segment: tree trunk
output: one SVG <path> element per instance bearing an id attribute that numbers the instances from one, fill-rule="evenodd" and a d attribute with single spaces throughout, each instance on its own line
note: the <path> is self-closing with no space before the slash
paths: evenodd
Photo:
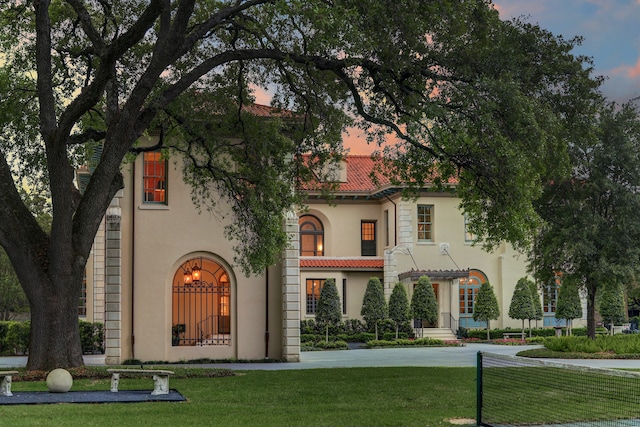
<path id="1" fill-rule="evenodd" d="M 587 305 L 587 336 L 592 339 L 595 339 L 595 304 L 596 291 L 595 287 L 588 286 Z"/>
<path id="2" fill-rule="evenodd" d="M 79 334 L 78 307 L 79 296 L 67 288 L 59 291 L 57 295 L 48 295 L 41 298 L 37 297 L 30 303 L 31 315 L 31 331 L 29 355 L 26 369 L 49 370 L 57 368 L 68 368 L 82 366 L 83 362 L 81 343 Z"/>
<path id="3" fill-rule="evenodd" d="M 490 335 L 490 322 L 491 321 L 487 320 L 487 339 L 488 341 L 491 340 Z"/>

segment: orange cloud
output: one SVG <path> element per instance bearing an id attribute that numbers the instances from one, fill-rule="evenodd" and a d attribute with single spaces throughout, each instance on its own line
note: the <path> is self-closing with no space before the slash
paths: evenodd
<path id="1" fill-rule="evenodd" d="M 250 85 L 250 89 L 252 93 L 255 98 L 255 103 L 262 105 L 270 105 L 271 100 L 272 96 L 266 89 L 254 85 Z"/>
<path id="2" fill-rule="evenodd" d="M 631 78 L 635 78 L 640 77 L 640 58 L 639 58 L 634 66 L 625 65 L 612 69 L 611 72 L 613 74 L 621 74 L 627 77 Z M 640 3 L 640 0 L 637 1 Z"/>

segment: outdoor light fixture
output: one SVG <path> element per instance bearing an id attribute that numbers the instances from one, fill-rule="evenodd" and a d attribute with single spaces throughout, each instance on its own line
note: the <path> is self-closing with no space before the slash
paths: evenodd
<path id="1" fill-rule="evenodd" d="M 190 270 L 186 269 L 184 273 L 184 284 L 187 285 L 192 283 L 192 275 L 190 271 Z"/>
<path id="2" fill-rule="evenodd" d="M 191 275 L 194 282 L 199 282 L 201 278 L 201 270 L 200 268 L 197 264 L 193 266 Z"/>

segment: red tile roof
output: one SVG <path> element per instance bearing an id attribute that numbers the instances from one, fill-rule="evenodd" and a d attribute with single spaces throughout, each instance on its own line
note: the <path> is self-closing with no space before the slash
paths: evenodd
<path id="1" fill-rule="evenodd" d="M 355 191 L 356 192 L 368 192 L 376 190 L 389 184 L 390 182 L 388 178 L 377 172 L 376 177 L 380 185 L 375 185 L 371 175 L 372 171 L 377 171 L 380 167 L 374 159 L 369 156 L 363 155 L 350 155 L 345 157 L 347 172 L 347 182 L 340 183 L 338 191 L 345 192 Z"/>
<path id="2" fill-rule="evenodd" d="M 335 268 L 346 269 L 382 269 L 384 266 L 384 259 L 374 259 L 335 258 L 325 258 L 319 257 L 317 258 L 312 258 L 300 259 L 300 268 L 330 268 L 337 269 Z"/>
<path id="3" fill-rule="evenodd" d="M 296 115 L 293 111 L 260 104 L 245 104 L 242 106 L 242 110 L 255 116 L 262 117 L 295 117 Z"/>

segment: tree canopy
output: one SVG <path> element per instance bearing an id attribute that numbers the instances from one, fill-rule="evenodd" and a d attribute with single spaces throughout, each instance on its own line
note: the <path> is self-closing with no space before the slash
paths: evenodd
<path id="1" fill-rule="evenodd" d="M 31 304 L 32 330 L 28 367 L 42 369 L 82 365 L 75 307 L 91 245 L 109 203 L 124 184 L 120 168 L 123 162 L 144 150 L 165 149 L 183 158 L 185 181 L 193 185 L 194 199 L 201 207 L 215 209 L 218 203 L 230 203 L 234 213 L 226 232 L 238 254 L 235 261 L 249 274 L 263 272 L 287 243 L 281 226 L 285 212 L 300 200 L 290 189 L 291 180 L 310 178 L 309 167 L 342 152 L 341 134 L 349 125 L 362 127 L 371 143 L 382 143 L 392 132 L 401 143 L 386 153 L 388 172 L 395 180 L 418 184 L 428 177 L 444 185 L 454 178 L 474 232 L 490 245 L 504 239 L 524 245 L 539 222 L 531 202 L 539 195 L 544 176 L 565 166 L 567 140 L 576 133 L 600 82 L 589 78 L 590 60 L 570 53 L 581 39 L 566 40 L 525 21 L 502 21 L 490 1 L 270 0 L 108 0 L 93 2 L 78 0 L 8 1 L 0 5 L 0 122 L 0 238 Z M 54 207 L 51 231 L 46 233 L 34 220 L 17 189 L 25 183 L 46 193 Z M 291 112 L 265 122 L 246 111 L 258 90 L 271 93 L 273 105 Z M 93 172 L 82 195 L 75 186 L 74 169 L 88 164 Z M 158 143 L 150 148 L 137 145 L 140 137 L 154 133 Z M 299 155 L 309 153 L 313 161 L 304 163 Z M 236 135 L 243 143 L 230 143 L 228 136 Z"/>
<path id="2" fill-rule="evenodd" d="M 411 298 L 410 307 L 413 318 L 421 321 L 421 328 L 423 320 L 432 324 L 436 324 L 438 320 L 438 304 L 430 278 L 427 276 L 421 276 L 418 281 L 415 287 Z"/>
<path id="3" fill-rule="evenodd" d="M 626 321 L 625 305 L 624 301 L 623 288 L 618 284 L 607 284 L 602 287 L 599 294 L 598 309 L 604 323 L 608 324 L 610 329 L 611 334 L 613 334 L 613 325 L 620 324 Z"/>
<path id="4" fill-rule="evenodd" d="M 489 282 L 485 282 L 481 284 L 475 299 L 473 318 L 476 321 L 481 321 L 486 322 L 487 328 L 487 339 L 490 339 L 490 321 L 498 318 L 500 314 L 499 306 L 493 288 Z"/>
<path id="5" fill-rule="evenodd" d="M 389 318 L 396 324 L 396 340 L 398 337 L 398 332 L 400 327 L 410 321 L 411 317 L 408 296 L 405 287 L 402 283 L 396 283 L 390 296 L 388 306 Z"/>
<path id="6" fill-rule="evenodd" d="M 581 318 L 583 314 L 582 309 L 582 304 L 580 299 L 579 290 L 575 284 L 568 280 L 564 280 L 561 285 L 558 291 L 558 296 L 556 304 L 556 308 L 555 317 L 558 319 L 566 319 L 569 329 L 569 334 L 571 333 L 572 321 L 574 319 Z"/>
<path id="7" fill-rule="evenodd" d="M 516 284 L 512 297 L 508 314 L 510 318 L 522 320 L 522 331 L 524 334 L 524 319 L 533 319 L 536 315 L 536 308 L 534 304 L 533 297 L 531 294 L 530 280 L 526 278 L 520 278 Z"/>
<path id="8" fill-rule="evenodd" d="M 340 304 L 340 299 L 334 279 L 327 279 L 322 287 L 315 314 L 317 323 L 325 327 L 326 340 L 328 343 L 329 327 L 338 325 L 342 319 L 342 312 Z"/>
<path id="9" fill-rule="evenodd" d="M 385 299 L 383 287 L 378 277 L 371 277 L 368 281 L 363 300 L 361 310 L 361 314 L 369 329 L 373 328 L 375 329 L 376 339 L 378 339 L 378 322 L 387 318 L 388 314 L 388 307 Z"/>
<path id="10" fill-rule="evenodd" d="M 568 280 L 585 290 L 587 295 L 587 323 L 589 337 L 595 337 L 595 319 L 596 295 L 599 288 L 606 283 L 628 283 L 638 270 L 640 258 L 640 218 L 637 214 L 640 210 L 640 114 L 637 104 L 629 103 L 619 106 L 612 103 L 600 105 L 598 117 L 589 125 L 589 135 L 572 143 L 569 149 L 572 167 L 571 177 L 565 178 L 561 177 L 549 181 L 542 196 L 539 200 L 538 210 L 545 221 L 531 251 L 531 268 L 541 283 L 550 283 L 556 274 L 561 273 L 563 280 Z"/>

